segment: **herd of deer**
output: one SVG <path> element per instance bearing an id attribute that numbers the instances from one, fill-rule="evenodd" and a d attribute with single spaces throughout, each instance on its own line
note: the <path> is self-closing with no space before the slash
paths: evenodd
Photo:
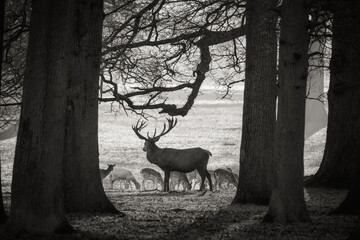
<path id="1" fill-rule="evenodd" d="M 136 179 L 130 170 L 122 168 L 114 168 L 115 164 L 109 164 L 107 169 L 100 169 L 101 181 L 108 177 L 110 184 L 110 188 L 113 189 L 115 180 L 120 182 L 120 189 L 132 190 L 134 184 L 136 190 L 164 190 L 164 181 L 160 173 L 154 169 L 150 168 L 145 168 L 141 169 L 140 174 L 142 178 L 141 185 Z M 171 172 L 169 185 L 171 190 L 188 190 L 195 189 L 197 185 L 201 183 L 201 177 L 196 170 L 189 173 L 174 171 Z M 208 171 L 211 176 L 214 188 L 218 190 L 221 189 L 229 189 L 237 187 L 238 179 L 238 175 L 232 172 L 230 168 L 226 169 L 221 169 L 221 168 L 214 171 Z M 150 189 L 146 189 L 150 182 L 153 187 Z M 209 182 L 205 182 L 205 186 L 210 189 Z"/>
<path id="2" fill-rule="evenodd" d="M 147 158 L 149 162 L 156 165 L 164 171 L 164 180 L 159 172 L 150 168 L 145 168 L 140 171 L 142 178 L 142 189 L 146 190 L 145 186 L 147 181 L 152 181 L 153 185 L 153 189 L 158 189 L 158 183 L 163 191 L 175 190 L 180 188 L 180 184 L 184 190 L 194 189 L 196 184 L 200 183 L 200 190 L 205 189 L 205 180 L 207 179 L 208 188 L 212 191 L 214 182 L 215 189 L 220 189 L 226 183 L 227 189 L 231 184 L 237 188 L 238 177 L 237 174 L 233 173 L 230 168 L 224 169 L 218 169 L 214 171 L 207 170 L 209 158 L 212 154 L 207 150 L 200 148 L 179 149 L 167 148 L 159 148 L 155 143 L 163 136 L 169 132 L 177 125 L 177 119 L 167 119 L 168 123 L 168 129 L 165 123 L 162 132 L 156 136 L 156 128 L 153 137 L 150 137 L 148 132 L 146 137 L 140 134 L 141 130 L 146 126 L 145 122 L 139 120 L 132 128 L 135 133 L 141 140 L 146 140 L 143 149 L 146 153 Z M 101 180 L 109 176 L 111 188 L 113 188 L 113 183 L 118 180 L 124 182 L 126 188 L 131 188 L 131 182 L 134 184 L 136 189 L 140 190 L 140 185 L 130 170 L 120 168 L 114 169 L 114 165 L 108 165 L 108 169 L 100 169 Z"/>

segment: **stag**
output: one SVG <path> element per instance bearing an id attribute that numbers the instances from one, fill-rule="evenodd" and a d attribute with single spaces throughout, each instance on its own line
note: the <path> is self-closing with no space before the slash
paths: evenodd
<path id="1" fill-rule="evenodd" d="M 195 170 L 196 169 L 200 175 L 202 180 L 200 190 L 204 190 L 204 182 L 206 177 L 210 184 L 210 189 L 212 192 L 212 183 L 210 175 L 207 169 L 207 166 L 209 158 L 212 154 L 208 151 L 204 149 L 200 148 L 179 149 L 165 148 L 160 148 L 155 144 L 160 138 L 170 132 L 177 124 L 177 120 L 173 118 L 167 119 L 168 123 L 168 129 L 165 122 L 162 132 L 158 135 L 156 135 L 156 128 L 153 137 L 150 137 L 148 132 L 146 137 L 140 134 L 140 131 L 146 127 L 146 122 L 139 120 L 136 125 L 131 127 L 135 133 L 140 139 L 145 140 L 145 143 L 143 149 L 146 153 L 147 158 L 149 162 L 156 165 L 164 171 L 165 178 L 163 191 L 169 191 L 169 186 L 170 172 L 175 171 L 187 173 Z"/>

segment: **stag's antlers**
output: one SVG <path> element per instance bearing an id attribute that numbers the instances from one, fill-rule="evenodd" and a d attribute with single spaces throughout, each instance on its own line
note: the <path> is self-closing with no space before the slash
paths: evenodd
<path id="1" fill-rule="evenodd" d="M 155 127 L 154 133 L 152 137 L 149 136 L 149 131 L 147 134 L 147 138 L 141 135 L 140 132 L 141 130 L 147 126 L 146 122 L 144 121 L 140 121 L 140 118 L 138 121 L 136 125 L 137 126 L 132 126 L 132 128 L 135 133 L 140 139 L 144 140 L 148 140 L 153 139 L 151 140 L 157 141 L 163 136 L 170 132 L 176 125 L 177 123 L 177 119 L 172 117 L 171 119 L 167 118 L 168 124 L 168 129 L 166 123 L 164 123 L 163 129 L 161 133 L 158 135 L 156 135 L 156 129 Z"/>
<path id="2" fill-rule="evenodd" d="M 162 132 L 161 131 L 160 135 L 156 136 L 156 130 L 155 128 L 154 134 L 152 138 L 153 139 L 156 141 L 158 141 L 160 138 L 161 137 L 165 135 L 171 131 L 176 125 L 177 123 L 177 119 L 174 120 L 173 116 L 171 119 L 167 118 L 168 124 L 169 126 L 167 130 L 166 129 L 166 123 L 164 123 L 164 126 Z"/>
<path id="3" fill-rule="evenodd" d="M 141 135 L 140 132 L 141 130 L 147 126 L 146 122 L 144 121 L 140 121 L 140 119 L 139 119 L 135 127 L 133 124 L 132 128 L 135 133 L 139 138 L 143 140 L 147 140 L 147 138 Z"/>

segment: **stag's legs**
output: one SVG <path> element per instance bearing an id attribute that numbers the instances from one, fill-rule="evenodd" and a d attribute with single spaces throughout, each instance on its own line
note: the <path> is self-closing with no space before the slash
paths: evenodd
<path id="1" fill-rule="evenodd" d="M 213 191 L 213 187 L 210 173 L 205 169 L 205 173 L 208 180 L 209 181 L 210 191 Z"/>
<path id="2" fill-rule="evenodd" d="M 205 169 L 197 169 L 199 174 L 201 178 L 201 180 L 200 189 L 199 189 L 200 191 L 204 189 L 204 185 L 206 174 Z"/>
<path id="3" fill-rule="evenodd" d="M 191 190 L 191 184 L 189 184 L 189 182 L 188 178 L 186 174 L 184 174 L 185 180 L 183 186 L 184 186 L 184 190 Z"/>
<path id="4" fill-rule="evenodd" d="M 164 191 L 167 192 L 169 191 L 169 183 L 170 175 L 170 171 L 164 171 L 165 175 L 164 184 Z"/>
<path id="5" fill-rule="evenodd" d="M 208 169 L 197 169 L 201 177 L 201 183 L 200 190 L 203 190 L 204 188 L 205 176 L 208 179 L 210 188 L 210 191 L 213 191 L 213 186 L 210 174 L 207 170 Z"/>
<path id="6" fill-rule="evenodd" d="M 196 180 L 194 178 L 191 182 L 191 189 L 194 189 L 196 184 Z"/>

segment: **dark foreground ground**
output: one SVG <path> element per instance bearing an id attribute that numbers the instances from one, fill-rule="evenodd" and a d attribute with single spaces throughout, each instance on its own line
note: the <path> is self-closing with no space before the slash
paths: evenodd
<path id="1" fill-rule="evenodd" d="M 339 240 L 347 238 L 355 224 L 356 216 L 344 216 L 328 215 L 345 197 L 346 192 L 337 190 L 313 188 L 315 189 L 307 189 L 310 198 L 307 203 L 308 209 L 312 219 L 311 223 L 292 224 L 284 225 L 259 223 L 266 211 L 267 207 L 252 205 L 233 206 L 229 205 L 234 195 L 234 191 L 209 192 L 203 193 L 195 191 L 162 193 L 163 192 L 132 192 L 106 191 L 109 197 L 121 211 L 127 215 L 123 218 L 113 215 L 68 214 L 70 222 L 79 233 L 73 235 L 40 237 L 41 236 L 23 236 L 22 239 L 278 239 L 333 239 Z M 10 236 L 5 233 L 4 226 L 0 226 L 0 239 L 19 239 L 19 237 Z M 5 199 L 7 210 L 9 206 L 9 194 L 5 192 Z"/>

